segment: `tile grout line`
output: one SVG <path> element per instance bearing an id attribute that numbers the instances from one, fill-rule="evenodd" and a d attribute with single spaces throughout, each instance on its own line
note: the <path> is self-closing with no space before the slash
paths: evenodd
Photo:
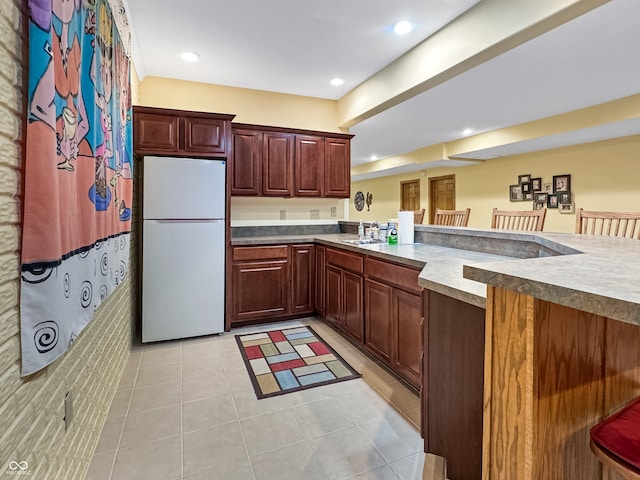
<path id="1" fill-rule="evenodd" d="M 181 339 L 180 344 L 180 401 L 180 468 L 181 470 L 180 479 L 184 479 L 184 417 L 183 410 L 184 412 L 183 386 L 184 388 L 183 382 L 184 378 L 183 373 L 183 361 L 184 357 L 183 353 L 184 343 Z"/>
<path id="2" fill-rule="evenodd" d="M 142 359 L 144 352 L 140 355 L 136 369 L 136 373 L 134 377 L 133 383 L 127 404 L 127 407 L 125 411 L 124 420 L 120 431 L 114 457 L 112 461 L 111 470 L 109 476 L 109 480 L 112 480 L 115 469 L 116 459 L 117 461 L 119 450 L 120 452 L 120 446 L 124 432 L 125 427 L 129 414 L 129 412 L 133 396 L 133 393 L 138 376 Z"/>
<path id="3" fill-rule="evenodd" d="M 236 415 L 236 417 L 240 431 L 243 443 L 249 464 L 254 480 L 257 479 L 253 463 L 251 457 L 249 453 L 244 431 L 242 425 L 239 415 L 238 409 L 236 404 L 236 400 L 233 394 L 229 380 L 227 376 L 227 371 L 223 370 L 226 380 L 229 385 L 231 397 Z M 233 328 L 229 333 L 233 335 Z"/>

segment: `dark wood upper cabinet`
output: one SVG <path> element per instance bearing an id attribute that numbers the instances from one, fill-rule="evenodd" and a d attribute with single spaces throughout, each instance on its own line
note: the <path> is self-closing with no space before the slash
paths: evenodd
<path id="1" fill-rule="evenodd" d="M 236 123 L 232 127 L 234 150 L 232 162 L 233 183 L 230 194 L 235 196 L 324 197 L 349 198 L 350 193 L 350 140 L 354 135 L 329 133 Z M 249 138 L 252 131 L 261 138 L 260 145 L 255 138 Z M 253 178 L 257 175 L 262 178 Z"/>
<path id="2" fill-rule="evenodd" d="M 310 196 L 319 197 L 323 195 L 324 162 L 325 150 L 325 140 L 323 137 L 315 136 L 297 135 L 295 142 L 295 156 L 296 160 L 295 183 L 294 194 L 297 196 Z"/>
<path id="3" fill-rule="evenodd" d="M 264 132 L 262 141 L 263 145 L 262 152 L 262 179 L 263 183 L 262 196 L 273 196 L 286 197 L 292 195 L 293 187 L 293 153 L 294 135 L 285 133 L 275 132 Z"/>
<path id="4" fill-rule="evenodd" d="M 262 132 L 254 130 L 233 129 L 233 159 L 230 163 L 231 175 L 231 195 L 252 196 L 256 196 L 261 195 L 262 189 Z"/>
<path id="5" fill-rule="evenodd" d="M 175 116 L 144 113 L 137 113 L 134 106 L 134 118 L 135 122 L 134 133 L 134 148 L 136 152 L 171 153 L 177 153 L 179 150 L 179 117 Z"/>
<path id="6" fill-rule="evenodd" d="M 324 185 L 324 190 L 323 195 L 327 197 L 349 198 L 350 194 L 350 140 L 342 138 L 325 138 Z"/>
<path id="7" fill-rule="evenodd" d="M 134 144 L 134 152 L 139 155 L 171 155 L 216 158 L 227 158 L 229 147 L 232 115 L 156 108 L 152 107 L 133 106 L 134 126 L 133 138 Z"/>
<path id="8" fill-rule="evenodd" d="M 199 153 L 216 154 L 225 154 L 227 138 L 225 122 L 218 119 L 184 117 L 184 121 L 184 150 L 191 153 L 195 152 Z"/>

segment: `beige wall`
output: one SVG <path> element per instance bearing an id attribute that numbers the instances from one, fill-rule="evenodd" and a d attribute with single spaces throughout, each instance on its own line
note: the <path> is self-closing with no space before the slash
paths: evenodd
<path id="1" fill-rule="evenodd" d="M 134 293 L 132 278 L 136 275 L 136 257 L 132 257 L 132 268 L 127 279 L 97 311 L 94 319 L 81 334 L 67 354 L 42 371 L 24 379 L 20 378 L 19 298 L 20 276 L 20 191 L 22 163 L 20 145 L 24 138 L 22 111 L 24 104 L 24 93 L 20 87 L 24 74 L 20 61 L 22 54 L 21 8 L 26 9 L 26 2 L 3 1 L 0 10 L 0 22 L 16 29 L 16 35 L 0 35 L 0 62 L 2 73 L 0 79 L 0 478 L 27 478 L 37 480 L 82 479 L 87 471 L 113 396 L 129 354 L 131 342 L 132 308 Z M 73 391 L 75 416 L 68 431 L 64 429 L 64 394 Z M 28 462 L 28 475 L 16 475 L 9 472 L 10 461 Z"/>
<path id="2" fill-rule="evenodd" d="M 139 96 L 135 102 L 140 105 L 167 108 L 235 114 L 234 122 L 331 132 L 344 132 L 337 125 L 337 101 L 239 88 L 154 77 L 145 77 L 140 84 Z M 345 201 L 336 199 L 261 198 L 243 197 L 232 198 L 231 209 L 231 226 L 254 224 L 272 225 L 287 224 L 303 224 L 318 223 L 310 220 L 310 210 L 319 210 L 322 223 L 332 222 L 344 218 Z M 286 210 L 287 221 L 280 221 L 280 210 Z M 331 207 L 336 207 L 336 217 L 331 217 Z"/>
<path id="3" fill-rule="evenodd" d="M 576 207 L 595 210 L 640 211 L 640 136 L 625 138 L 496 159 L 475 165 L 460 168 L 434 169 L 352 183 L 352 198 L 356 191 L 371 192 L 373 196 L 371 211 L 357 212 L 350 200 L 349 219 L 380 220 L 396 217 L 400 199 L 400 180 L 421 179 L 421 207 L 428 209 L 428 178 L 455 173 L 456 181 L 456 208 L 471 208 L 469 227 L 488 228 L 493 207 L 516 210 L 532 209 L 532 202 L 509 202 L 508 197 L 508 186 L 517 182 L 518 175 L 530 174 L 534 177 L 542 177 L 544 183 L 551 182 L 554 175 L 570 174 Z M 544 231 L 573 232 L 575 219 L 574 214 L 560 214 L 558 210 L 550 209 L 547 213 Z"/>
<path id="4" fill-rule="evenodd" d="M 138 105 L 231 114 L 235 114 L 234 122 L 313 130 L 332 132 L 344 132 L 337 125 L 337 101 L 233 87 L 146 76 L 140 84 Z"/>

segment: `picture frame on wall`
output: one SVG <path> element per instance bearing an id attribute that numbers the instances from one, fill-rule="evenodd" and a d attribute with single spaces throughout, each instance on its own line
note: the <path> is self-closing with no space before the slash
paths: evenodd
<path id="1" fill-rule="evenodd" d="M 531 174 L 524 174 L 522 175 L 518 175 L 518 182 L 521 186 L 522 185 L 526 183 L 530 183 L 531 181 Z"/>
<path id="2" fill-rule="evenodd" d="M 575 205 L 574 201 L 569 203 L 564 204 L 560 203 L 558 209 L 559 209 L 559 213 L 564 214 L 571 214 L 575 213 Z"/>
<path id="3" fill-rule="evenodd" d="M 521 188 L 522 187 L 518 184 L 516 185 L 510 185 L 509 188 L 509 198 L 511 202 L 523 201 L 523 194 Z"/>
<path id="4" fill-rule="evenodd" d="M 532 201 L 533 199 L 533 192 L 525 192 L 527 193 L 523 193 L 523 200 L 526 201 Z"/>
<path id="5" fill-rule="evenodd" d="M 542 180 L 539 176 L 538 178 L 532 178 L 530 184 L 531 182 L 531 190 L 534 192 L 542 191 Z"/>
<path id="6" fill-rule="evenodd" d="M 549 195 L 545 192 L 534 192 L 534 201 L 540 203 L 546 204 L 547 200 L 547 195 Z"/>
<path id="7" fill-rule="evenodd" d="M 553 193 L 555 194 L 547 194 L 547 208 L 552 209 L 557 209 L 558 207 L 558 194 Z"/>
<path id="8" fill-rule="evenodd" d="M 540 210 L 544 208 L 546 204 L 546 202 L 542 202 L 534 201 L 533 204 L 533 210 Z"/>
<path id="9" fill-rule="evenodd" d="M 558 195 L 558 202 L 561 204 L 568 204 L 572 203 L 572 201 L 571 196 L 572 198 L 571 192 L 567 191 L 568 192 L 560 192 Z"/>
<path id="10" fill-rule="evenodd" d="M 551 183 L 544 183 L 543 186 L 542 191 L 546 193 L 553 193 L 553 184 Z"/>
<path id="11" fill-rule="evenodd" d="M 561 175 L 553 176 L 553 193 L 564 192 L 571 192 L 571 175 L 567 174 Z"/>
<path id="12" fill-rule="evenodd" d="M 523 194 L 530 193 L 532 192 L 531 183 L 522 183 L 521 185 L 521 189 Z"/>

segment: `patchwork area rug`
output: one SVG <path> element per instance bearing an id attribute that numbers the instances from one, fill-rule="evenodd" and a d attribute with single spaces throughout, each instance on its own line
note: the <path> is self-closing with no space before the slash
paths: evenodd
<path id="1" fill-rule="evenodd" d="M 309 327 L 304 326 L 280 330 L 276 330 L 259 333 L 235 336 L 254 388 L 256 396 L 260 399 L 360 377 L 360 375 Z"/>

